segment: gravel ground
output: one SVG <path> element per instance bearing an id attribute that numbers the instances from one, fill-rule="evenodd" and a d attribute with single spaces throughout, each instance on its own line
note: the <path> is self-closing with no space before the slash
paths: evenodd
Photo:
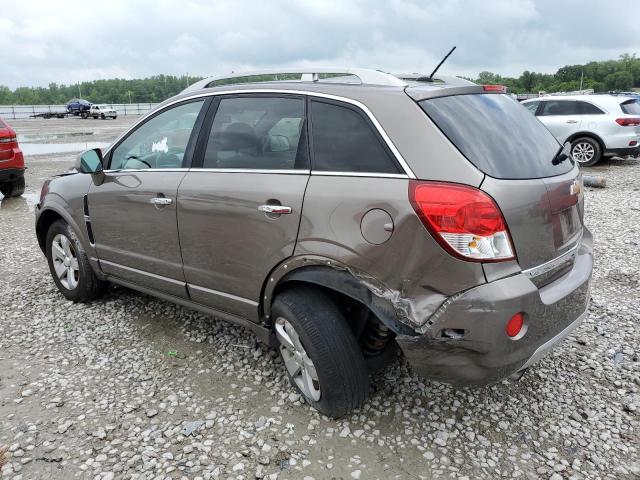
<path id="1" fill-rule="evenodd" d="M 371 397 L 362 410 L 337 422 L 322 416 L 302 403 L 289 385 L 275 351 L 259 345 L 248 330 L 115 286 L 107 296 L 91 304 L 72 304 L 57 292 L 34 236 L 33 205 L 44 178 L 71 165 L 73 153 L 28 157 L 27 193 L 23 199 L 2 199 L 0 213 L 0 430 L 0 443 L 9 447 L 10 457 L 0 476 L 13 479 L 56 478 L 205 478 L 355 479 L 482 478 L 570 479 L 587 478 L 640 478 L 638 407 L 640 403 L 639 329 L 640 161 L 607 161 L 588 172 L 606 176 L 607 189 L 586 189 L 587 223 L 594 233 L 597 259 L 588 319 L 570 338 L 517 382 L 507 381 L 486 389 L 458 389 L 417 378 L 401 359 L 373 378 Z M 121 118 L 114 122 L 69 120 L 13 121 L 18 133 L 68 133 L 93 129 L 92 141 L 109 141 L 133 119 Z"/>

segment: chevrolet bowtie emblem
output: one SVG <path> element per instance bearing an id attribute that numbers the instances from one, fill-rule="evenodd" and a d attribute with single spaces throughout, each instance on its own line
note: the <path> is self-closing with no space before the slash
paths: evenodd
<path id="1" fill-rule="evenodd" d="M 570 194 L 573 195 L 578 195 L 581 191 L 582 187 L 581 186 L 581 182 L 577 181 L 579 180 L 574 180 L 570 187 Z"/>

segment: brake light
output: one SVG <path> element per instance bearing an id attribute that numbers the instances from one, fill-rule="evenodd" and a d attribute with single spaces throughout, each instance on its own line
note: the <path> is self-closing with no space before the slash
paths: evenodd
<path id="1" fill-rule="evenodd" d="M 12 143 L 16 143 L 17 141 L 17 137 L 13 136 L 12 137 L 8 137 L 0 138 L 0 144 Z"/>
<path id="2" fill-rule="evenodd" d="M 451 254 L 468 261 L 483 262 L 496 262 L 514 259 L 515 255 L 506 223 L 499 208 L 491 197 L 477 188 L 463 185 L 437 182 L 424 182 L 411 180 L 409 184 L 409 199 L 415 211 L 427 229 L 443 248 Z"/>
<path id="3" fill-rule="evenodd" d="M 628 117 L 624 118 L 619 118 L 615 120 L 620 126 L 640 126 L 640 118 Z"/>
<path id="4" fill-rule="evenodd" d="M 502 85 L 483 85 L 483 90 L 486 92 L 493 92 L 506 93 L 507 87 L 506 87 Z"/>

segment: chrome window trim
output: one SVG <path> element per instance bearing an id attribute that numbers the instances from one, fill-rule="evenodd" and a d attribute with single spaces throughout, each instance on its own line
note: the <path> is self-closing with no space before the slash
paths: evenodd
<path id="1" fill-rule="evenodd" d="M 192 289 L 222 297 L 248 304 L 255 307 L 259 306 L 258 302 L 228 293 L 207 288 L 188 283 L 187 282 L 187 287 Z"/>
<path id="2" fill-rule="evenodd" d="M 232 168 L 191 168 L 189 172 L 201 172 L 224 173 L 243 173 L 266 174 L 306 175 L 310 175 L 310 170 L 306 169 L 266 169 Z"/>
<path id="3" fill-rule="evenodd" d="M 377 172 L 351 172 L 329 171 L 312 171 L 310 175 L 317 176 L 333 176 L 356 177 L 364 177 L 387 178 L 392 178 L 405 179 L 409 178 L 408 175 L 404 174 L 376 173 Z"/>
<path id="4" fill-rule="evenodd" d="M 111 169 L 103 170 L 104 173 L 119 173 L 140 172 L 186 172 L 190 170 L 187 168 L 144 168 L 142 169 Z"/>
<path id="5" fill-rule="evenodd" d="M 177 99 L 170 102 L 157 109 L 153 110 L 142 117 L 118 137 L 115 140 L 104 152 L 103 156 L 105 157 L 111 152 L 112 148 L 140 124 L 152 113 L 158 113 L 178 103 L 200 98 L 212 96 L 246 94 L 281 94 L 304 95 L 312 97 L 329 99 L 346 103 L 353 105 L 361 109 L 369 118 L 404 171 L 407 177 L 415 179 L 415 175 L 380 123 L 367 106 L 356 100 L 340 96 L 304 90 L 274 89 L 245 89 L 241 90 L 234 90 L 200 93 Z"/>
<path id="6" fill-rule="evenodd" d="M 549 261 L 535 267 L 529 268 L 531 269 L 522 270 L 522 273 L 529 278 L 534 278 L 538 276 L 546 273 L 552 270 L 561 264 L 566 262 L 570 259 L 574 259 L 577 255 L 578 250 L 581 244 L 581 241 L 578 241 L 576 245 L 569 250 L 563 254 Z"/>

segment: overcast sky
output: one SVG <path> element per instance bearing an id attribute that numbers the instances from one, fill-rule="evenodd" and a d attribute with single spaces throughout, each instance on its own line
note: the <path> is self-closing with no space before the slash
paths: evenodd
<path id="1" fill-rule="evenodd" d="M 387 1 L 311 0 L 193 0 L 172 1 L 14 0 L 0 0 L 0 83 L 10 87 L 46 85 L 52 82 L 68 84 L 79 81 L 113 77 L 138 78 L 162 73 L 169 74 L 211 75 L 251 69 L 312 65 L 373 67 L 388 71 L 429 72 L 452 45 L 459 47 L 442 69 L 442 73 L 474 76 L 485 69 L 504 75 L 519 75 L 523 70 L 553 72 L 563 65 L 616 58 L 622 53 L 640 53 L 640 0 L 391 0 Z"/>

